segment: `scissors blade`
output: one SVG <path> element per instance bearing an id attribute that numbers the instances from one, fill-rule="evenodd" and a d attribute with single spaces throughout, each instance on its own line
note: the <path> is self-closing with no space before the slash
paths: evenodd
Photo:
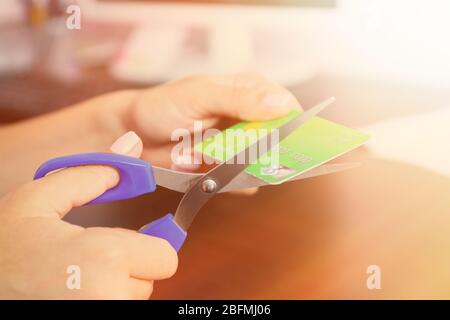
<path id="1" fill-rule="evenodd" d="M 204 176 L 204 173 L 195 173 L 181 172 L 155 166 L 152 166 L 153 173 L 158 185 L 174 191 L 185 193 L 195 182 L 197 180 Z M 355 168 L 362 164 L 358 162 L 352 162 L 350 163 L 329 163 L 318 166 L 309 170 L 282 183 L 290 182 L 318 176 L 335 173 Z M 218 192 L 222 193 L 239 190 L 248 188 L 261 187 L 268 185 L 272 185 L 266 182 L 243 171 L 238 175 L 232 181 Z"/>
<path id="2" fill-rule="evenodd" d="M 153 174 L 155 178 L 157 185 L 164 187 L 168 189 L 180 192 L 186 192 L 195 182 L 197 180 L 204 176 L 204 173 L 196 173 L 182 172 L 155 166 L 152 166 Z"/>
<path id="3" fill-rule="evenodd" d="M 185 194 L 180 202 L 175 214 L 175 221 L 179 226 L 185 230 L 189 228 L 198 212 L 209 199 L 223 188 L 244 170 L 249 163 L 241 163 L 237 160 L 244 159 L 250 159 L 249 154 L 249 150 L 255 150 L 255 146 L 258 146 L 260 139 L 236 154 L 230 159 L 222 163 L 208 172 L 194 183 Z M 335 98 L 329 98 L 292 119 L 278 129 L 279 138 L 274 145 L 270 145 L 266 150 L 269 151 L 296 129 L 305 123 L 320 112 L 329 105 L 335 101 Z M 213 192 L 208 193 L 202 190 L 202 186 L 204 182 L 212 182 L 215 186 Z M 268 142 L 272 142 L 272 137 L 273 131 L 263 138 Z"/>
<path id="4" fill-rule="evenodd" d="M 294 177 L 289 180 L 282 183 L 281 184 L 304 179 L 328 174 L 335 173 L 347 170 L 360 166 L 360 163 L 356 162 L 352 163 L 334 163 L 321 165 L 299 175 Z M 272 185 L 264 181 L 243 171 L 243 172 L 233 179 L 233 180 L 218 192 L 227 192 L 234 191 L 242 189 L 267 186 Z"/>

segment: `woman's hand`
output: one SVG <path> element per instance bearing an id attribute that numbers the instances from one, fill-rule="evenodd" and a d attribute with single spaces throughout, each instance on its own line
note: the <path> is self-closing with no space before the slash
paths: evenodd
<path id="1" fill-rule="evenodd" d="M 153 281 L 171 277 L 177 269 L 177 254 L 167 241 L 128 230 L 105 228 L 84 228 L 70 224 L 61 220 L 71 209 L 87 203 L 118 183 L 119 175 L 114 169 L 104 166 L 84 166 L 60 170 L 36 181 L 29 182 L 4 196 L 0 201 L 0 298 L 13 299 L 147 299 L 153 290 Z M 135 133 L 127 133 L 110 148 L 116 152 L 138 157 L 142 151 L 142 143 Z"/>
<path id="2" fill-rule="evenodd" d="M 43 162 L 53 157 L 70 154 L 103 150 L 117 137 L 131 130 L 136 132 L 143 138 L 145 147 L 142 157 L 155 165 L 174 168 L 174 164 L 171 160 L 171 151 L 176 142 L 171 142 L 171 134 L 177 127 L 193 131 L 194 120 L 201 120 L 203 129 L 214 127 L 221 128 L 221 122 L 227 119 L 232 121 L 247 120 L 265 120 L 282 116 L 294 109 L 300 108 L 299 103 L 289 91 L 256 74 L 240 74 L 227 76 L 215 76 L 201 75 L 193 76 L 145 90 L 127 90 L 104 95 L 54 113 L 5 127 L 0 128 L 0 158 L 2 162 L 0 173 L 2 180 L 0 187 L 0 195 L 14 187 L 29 180 L 38 166 Z M 179 166 L 174 169 L 196 170 L 198 166 Z"/>
<path id="3" fill-rule="evenodd" d="M 118 183 L 118 174 L 114 169 L 102 166 L 86 166 L 61 170 L 39 180 L 28 183 L 9 193 L 0 200 L 0 297 L 16 298 L 147 298 L 152 290 L 152 281 L 169 277 L 175 272 L 177 265 L 177 254 L 166 241 L 129 231 L 105 228 L 84 228 L 64 222 L 60 219 L 73 208 L 87 203 Z M 115 152 L 138 156 L 143 152 L 143 157 L 158 165 L 171 166 L 172 132 L 179 127 L 193 131 L 194 120 L 202 120 L 203 129 L 219 126 L 222 119 L 241 120 L 264 120 L 281 116 L 300 106 L 290 92 L 256 75 L 245 74 L 234 76 L 193 76 L 150 89 L 123 91 L 104 95 L 60 111 L 16 124 L 0 128 L 0 156 L 2 160 L 0 194 L 30 179 L 37 166 L 52 157 L 81 152 L 101 151 L 118 136 L 130 130 L 134 130 L 143 137 L 146 147 L 143 151 L 142 143 L 134 133 L 129 133 L 119 139 L 110 149 Z M 71 265 L 80 269 L 80 288 L 71 290 L 67 285 Z"/>
<path id="4" fill-rule="evenodd" d="M 135 92 L 135 95 L 129 103 L 125 103 L 111 112 L 112 108 L 107 104 L 103 105 L 104 110 L 110 110 L 110 112 L 102 112 L 103 121 L 110 121 L 110 132 L 122 133 L 129 130 L 135 131 L 143 138 L 145 147 L 143 157 L 156 165 L 168 167 L 174 167 L 171 157 L 171 150 L 175 143 L 171 141 L 171 135 L 174 130 L 179 128 L 188 129 L 192 134 L 194 130 L 194 121 L 202 121 L 203 130 L 214 127 L 219 129 L 224 119 L 233 120 L 265 120 L 283 116 L 293 109 L 299 109 L 300 105 L 292 94 L 288 90 L 273 83 L 258 75 L 252 74 L 241 74 L 229 76 L 211 76 L 203 75 L 193 76 L 150 89 Z M 180 169 L 196 170 L 196 165 L 191 165 Z"/>

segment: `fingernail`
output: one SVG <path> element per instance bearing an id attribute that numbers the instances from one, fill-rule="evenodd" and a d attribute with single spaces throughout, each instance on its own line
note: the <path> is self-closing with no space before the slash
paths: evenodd
<path id="1" fill-rule="evenodd" d="M 139 142 L 139 138 L 135 132 L 131 131 L 130 131 L 120 137 L 111 145 L 110 150 L 115 153 L 122 154 L 126 154 L 130 152 L 138 143 Z"/>
<path id="2" fill-rule="evenodd" d="M 292 98 L 291 94 L 284 92 L 279 92 L 277 93 L 269 93 L 264 97 L 263 102 L 266 106 L 276 108 L 282 108 L 286 106 L 290 101 L 291 97 Z"/>

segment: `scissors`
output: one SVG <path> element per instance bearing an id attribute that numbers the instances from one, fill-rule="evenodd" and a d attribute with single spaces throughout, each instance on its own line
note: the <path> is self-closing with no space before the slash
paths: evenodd
<path id="1" fill-rule="evenodd" d="M 69 167 L 85 165 L 106 165 L 114 167 L 120 173 L 120 180 L 118 184 L 87 204 L 100 203 L 127 199 L 155 191 L 157 185 L 180 192 L 184 193 L 174 215 L 168 214 L 142 227 L 138 232 L 144 234 L 162 238 L 168 241 L 177 252 L 186 240 L 187 231 L 201 208 L 217 193 L 262 186 L 268 183 L 248 174 L 244 170 L 249 163 L 239 163 L 238 159 L 249 159 L 248 152 L 261 140 L 258 140 L 236 154 L 230 159 L 218 165 L 206 173 L 184 173 L 154 166 L 148 162 L 140 159 L 122 155 L 109 153 L 88 153 L 65 156 L 50 160 L 41 165 L 35 173 L 34 179 L 38 179 L 53 171 Z M 335 98 L 330 98 L 309 109 L 278 128 L 279 137 L 278 142 L 272 142 L 271 136 L 272 132 L 266 136 L 269 146 L 266 150 L 271 150 L 278 143 L 303 124 L 333 102 Z M 357 163 L 341 163 L 339 164 L 324 164 L 294 178 L 289 181 L 302 179 L 340 171 L 352 168 L 358 165 Z"/>

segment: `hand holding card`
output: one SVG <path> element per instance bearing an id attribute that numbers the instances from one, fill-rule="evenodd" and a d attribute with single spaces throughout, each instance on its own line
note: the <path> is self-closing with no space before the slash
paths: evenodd
<path id="1" fill-rule="evenodd" d="M 270 184 L 279 184 L 289 180 L 362 145 L 369 139 L 367 135 L 341 125 L 319 117 L 314 117 L 279 143 L 279 147 L 262 155 L 256 162 L 252 163 L 246 168 L 246 172 Z M 231 156 L 242 150 L 270 130 L 274 130 L 298 115 L 301 111 L 293 111 L 286 116 L 273 120 L 258 122 L 241 122 L 229 128 L 197 145 L 195 149 L 207 156 L 224 162 Z M 255 130 L 257 134 L 245 135 L 246 139 L 237 144 L 227 145 L 230 140 L 225 137 L 227 130 L 239 130 L 244 131 Z M 278 158 L 278 163 L 271 163 L 270 159 Z M 278 157 L 273 157 L 272 152 L 278 152 Z"/>

